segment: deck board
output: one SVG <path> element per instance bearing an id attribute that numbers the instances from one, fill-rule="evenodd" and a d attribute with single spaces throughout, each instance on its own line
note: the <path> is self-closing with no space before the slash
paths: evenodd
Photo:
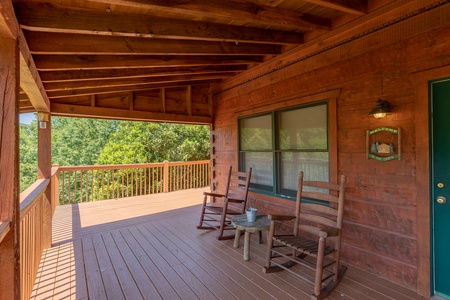
<path id="1" fill-rule="evenodd" d="M 53 246 L 44 252 L 31 299 L 209 299 L 293 299 L 308 300 L 312 291 L 311 284 L 303 282 L 287 272 L 264 274 L 261 269 L 265 261 L 266 241 L 260 245 L 255 234 L 251 236 L 250 261 L 243 261 L 243 248 L 233 248 L 233 240 L 217 241 L 216 232 L 195 229 L 199 219 L 203 188 L 169 193 L 56 207 L 53 225 Z M 328 299 L 333 300 L 408 300 L 423 299 L 411 291 L 350 266 L 344 279 Z"/>

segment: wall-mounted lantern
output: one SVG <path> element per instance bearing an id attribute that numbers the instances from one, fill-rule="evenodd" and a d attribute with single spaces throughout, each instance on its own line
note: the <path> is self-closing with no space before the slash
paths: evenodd
<path id="1" fill-rule="evenodd" d="M 49 122 L 49 118 L 50 114 L 46 112 L 37 112 L 37 114 L 36 114 L 39 124 L 39 128 L 44 129 L 45 129 L 48 122 Z"/>
<path id="2" fill-rule="evenodd" d="M 374 108 L 370 111 L 369 115 L 373 115 L 376 118 L 383 118 L 387 115 L 385 114 L 390 114 L 391 110 L 391 106 L 389 102 L 381 99 L 378 99 Z"/>

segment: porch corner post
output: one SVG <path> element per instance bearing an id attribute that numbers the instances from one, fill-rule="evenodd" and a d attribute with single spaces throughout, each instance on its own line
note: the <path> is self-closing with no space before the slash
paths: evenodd
<path id="1" fill-rule="evenodd" d="M 19 47 L 17 39 L 13 37 L 8 37 L 2 36 L 0 31 L 0 142 L 0 168 L 2 176 L 0 176 L 0 223 L 9 224 L 9 229 L 0 242 L 0 299 L 20 299 L 21 295 L 20 268 L 20 209 L 19 186 L 19 88 L 20 65 L 19 64 Z"/>
<path id="2" fill-rule="evenodd" d="M 163 174 L 164 172 L 163 187 L 163 192 L 165 193 L 169 192 L 169 163 L 166 159 L 164 162 L 164 169 Z"/>
<path id="3" fill-rule="evenodd" d="M 52 166 L 51 163 L 51 123 L 50 114 L 47 112 L 38 112 L 38 116 L 43 114 L 45 121 L 41 122 L 37 122 L 38 130 L 38 179 L 50 179 Z M 43 205 L 43 240 L 42 238 L 44 248 L 51 248 L 52 232 L 52 217 L 53 213 L 52 202 L 52 193 L 51 184 L 49 184 L 46 190 Z"/>
<path id="4" fill-rule="evenodd" d="M 52 192 L 51 196 L 52 210 L 52 214 L 54 213 L 55 207 L 59 205 L 59 187 L 60 183 L 59 176 L 60 171 L 59 170 L 59 164 L 53 164 L 52 167 L 52 173 L 54 173 L 51 180 Z"/>

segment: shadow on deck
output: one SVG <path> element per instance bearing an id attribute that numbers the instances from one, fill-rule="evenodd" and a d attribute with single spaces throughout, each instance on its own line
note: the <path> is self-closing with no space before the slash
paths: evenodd
<path id="1" fill-rule="evenodd" d="M 199 219 L 202 192 L 207 189 L 202 188 L 155 195 L 62 206 L 56 208 L 53 224 L 53 247 L 44 252 L 31 299 L 218 299 L 310 299 L 312 286 L 302 282 L 286 272 L 267 274 L 262 273 L 266 246 L 258 244 L 256 240 L 251 241 L 250 261 L 243 261 L 242 248 L 234 249 L 232 240 L 219 241 L 215 238 L 216 232 L 195 229 Z M 411 291 L 349 266 L 346 276 L 329 298 L 346 300 L 423 299 Z"/>

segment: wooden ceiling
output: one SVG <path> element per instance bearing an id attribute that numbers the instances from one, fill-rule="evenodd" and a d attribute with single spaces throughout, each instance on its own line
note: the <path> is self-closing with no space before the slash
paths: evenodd
<path id="1" fill-rule="evenodd" d="M 331 32 L 340 26 L 363 16 L 370 10 L 367 0 L 253 0 L 249 1 L 203 0 L 55 0 L 39 1 L 15 0 L 13 4 L 15 13 L 46 94 L 51 104 L 51 113 L 64 115 L 69 110 L 63 106 L 79 104 L 96 108 L 98 99 L 119 99 L 111 106 L 104 104 L 104 108 L 116 108 L 118 101 L 125 101 L 119 95 L 131 95 L 132 100 L 123 105 L 132 110 L 138 99 L 135 95 L 146 95 L 146 99 L 157 98 L 164 100 L 161 90 L 185 87 L 191 92 L 193 88 L 216 84 L 258 65 L 320 36 Z M 24 91 L 21 100 L 21 112 L 35 111 Z M 150 97 L 146 91 L 159 91 Z M 204 115 L 211 116 L 210 107 Z M 168 112 L 161 108 L 161 112 Z"/>

